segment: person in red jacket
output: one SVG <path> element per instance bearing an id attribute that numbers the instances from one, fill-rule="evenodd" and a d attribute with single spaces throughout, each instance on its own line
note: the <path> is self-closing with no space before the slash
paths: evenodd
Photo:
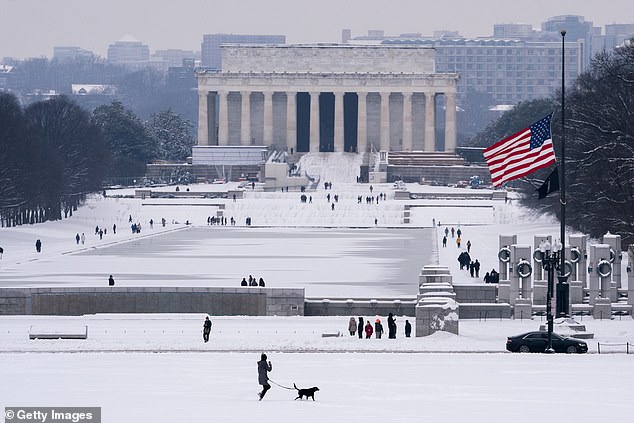
<path id="1" fill-rule="evenodd" d="M 368 321 L 365 327 L 366 340 L 371 338 L 373 333 L 373 329 L 372 324 Z"/>

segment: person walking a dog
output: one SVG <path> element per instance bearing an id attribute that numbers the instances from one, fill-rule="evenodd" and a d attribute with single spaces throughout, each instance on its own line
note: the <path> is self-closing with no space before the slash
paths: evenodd
<path id="1" fill-rule="evenodd" d="M 270 361 L 267 361 L 267 355 L 263 353 L 261 355 L 261 359 L 258 363 L 258 380 L 259 384 L 263 386 L 263 390 L 259 394 L 259 400 L 261 401 L 264 397 L 266 393 L 271 387 L 269 383 L 268 372 L 272 371 L 272 365 Z"/>

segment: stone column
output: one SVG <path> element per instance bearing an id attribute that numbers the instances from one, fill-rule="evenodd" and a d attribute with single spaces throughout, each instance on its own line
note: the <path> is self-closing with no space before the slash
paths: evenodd
<path id="1" fill-rule="evenodd" d="M 412 151 L 413 147 L 412 128 L 412 93 L 403 93 L 403 151 Z"/>
<path id="2" fill-rule="evenodd" d="M 456 93 L 445 93 L 446 99 L 445 122 L 445 152 L 449 152 L 454 153 L 456 149 L 456 140 L 457 136 L 456 121 Z"/>
<path id="3" fill-rule="evenodd" d="M 320 140 L 320 129 L 319 106 L 319 92 L 310 92 L 310 119 L 309 152 L 319 152 Z"/>
<path id="4" fill-rule="evenodd" d="M 224 146 L 228 145 L 228 128 L 229 124 L 228 113 L 228 91 L 218 91 L 219 101 L 219 124 L 218 145 Z"/>
<path id="5" fill-rule="evenodd" d="M 273 92 L 266 91 L 263 92 L 264 96 L 264 127 L 263 131 L 264 143 L 266 146 L 273 144 L 273 128 L 272 105 L 272 100 Z"/>
<path id="6" fill-rule="evenodd" d="M 358 100 L 358 118 L 357 125 L 358 123 L 357 134 L 357 153 L 364 153 L 367 148 L 367 109 L 366 104 L 367 92 L 357 92 Z"/>
<path id="7" fill-rule="evenodd" d="M 389 102 L 390 92 L 380 92 L 381 102 L 381 106 L 380 129 L 380 151 L 389 151 L 390 147 L 390 136 L 389 113 Z"/>
<path id="8" fill-rule="evenodd" d="M 287 117 L 286 115 L 287 130 L 286 145 L 289 152 L 290 152 L 291 148 L 295 151 L 297 150 L 296 146 L 297 140 L 297 123 L 296 94 L 295 92 L 286 92 L 287 102 Z"/>
<path id="9" fill-rule="evenodd" d="M 241 145 L 251 145 L 251 140 L 250 107 L 250 91 L 242 91 L 241 94 Z"/>
<path id="10" fill-rule="evenodd" d="M 208 93 L 206 90 L 203 92 L 199 92 L 199 102 L 198 125 L 198 141 L 197 145 L 201 146 L 205 146 L 209 145 L 209 128 L 208 105 Z"/>
<path id="11" fill-rule="evenodd" d="M 334 108 L 334 152 L 341 152 L 345 151 L 344 134 L 344 92 L 334 92 L 335 99 Z"/>
<path id="12" fill-rule="evenodd" d="M 435 137 L 435 92 L 426 92 L 425 95 L 426 100 L 425 109 L 425 126 L 424 147 L 424 151 L 429 152 L 434 152 L 436 148 L 435 147 L 436 142 Z"/>

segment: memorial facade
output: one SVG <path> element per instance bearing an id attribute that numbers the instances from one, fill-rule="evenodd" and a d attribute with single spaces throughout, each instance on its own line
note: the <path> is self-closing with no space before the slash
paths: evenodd
<path id="1" fill-rule="evenodd" d="M 224 45 L 222 49 L 222 71 L 201 71 L 197 72 L 199 103 L 198 146 L 274 145 L 278 148 L 298 152 L 336 152 L 403 151 L 454 152 L 456 145 L 456 98 L 457 74 L 440 74 L 435 72 L 435 52 L 433 48 L 416 46 L 304 45 Z M 435 133 L 439 116 L 444 116 L 444 136 L 441 140 Z M 438 95 L 444 95 L 445 112 L 436 117 Z"/>

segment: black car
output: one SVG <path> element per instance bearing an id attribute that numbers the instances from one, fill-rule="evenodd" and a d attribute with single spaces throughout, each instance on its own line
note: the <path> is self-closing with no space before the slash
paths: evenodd
<path id="1" fill-rule="evenodd" d="M 548 332 L 544 331 L 534 331 L 525 333 L 511 337 L 507 337 L 506 350 L 513 352 L 545 352 L 548 342 Z M 578 339 L 567 337 L 552 333 L 551 343 L 554 351 L 560 353 L 586 353 L 588 349 L 586 342 Z"/>

